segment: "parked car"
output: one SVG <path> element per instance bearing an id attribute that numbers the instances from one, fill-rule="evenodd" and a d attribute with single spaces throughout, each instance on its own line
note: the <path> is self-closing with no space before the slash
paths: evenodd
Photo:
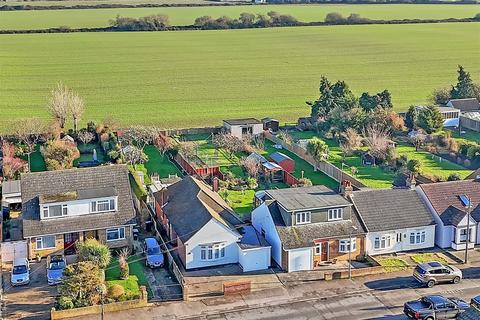
<path id="1" fill-rule="evenodd" d="M 472 307 L 477 309 L 480 310 L 480 295 L 477 296 L 471 299 L 471 305 Z"/>
<path id="2" fill-rule="evenodd" d="M 58 254 L 54 255 L 49 255 L 47 258 L 47 280 L 49 285 L 55 285 L 61 282 L 66 265 L 66 261 L 64 255 Z"/>
<path id="3" fill-rule="evenodd" d="M 430 288 L 434 286 L 435 284 L 448 282 L 457 283 L 461 280 L 463 276 L 461 270 L 453 266 L 447 265 L 443 265 L 438 262 L 420 263 L 414 270 L 413 275 L 416 280 Z"/>
<path id="4" fill-rule="evenodd" d="M 468 303 L 458 298 L 446 298 L 440 295 L 429 295 L 417 300 L 408 302 L 404 304 L 404 313 L 408 318 L 425 320 L 448 319 L 454 319 L 461 313 L 468 309 L 469 307 Z"/>
<path id="5" fill-rule="evenodd" d="M 30 280 L 30 269 L 28 260 L 25 258 L 18 258 L 20 259 L 15 259 L 13 263 L 13 267 L 11 273 L 11 282 L 12 286 L 26 285 L 29 284 Z"/>
<path id="6" fill-rule="evenodd" d="M 146 256 L 146 266 L 151 268 L 162 267 L 164 264 L 164 257 L 162 252 L 160 246 L 155 238 L 146 238 L 144 241 L 144 252 Z"/>

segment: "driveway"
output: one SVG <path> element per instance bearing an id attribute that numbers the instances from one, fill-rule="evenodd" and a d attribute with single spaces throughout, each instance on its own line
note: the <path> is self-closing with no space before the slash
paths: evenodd
<path id="1" fill-rule="evenodd" d="M 30 284 L 26 286 L 12 287 L 10 283 L 10 276 L 11 264 L 4 266 L 2 273 L 4 292 L 3 298 L 5 307 L 2 312 L 2 318 L 11 320 L 16 319 L 50 319 L 50 310 L 53 306 L 54 302 L 54 298 L 57 294 L 57 290 L 55 286 L 48 286 L 46 275 L 46 260 L 39 263 L 31 263 L 31 279 Z"/>

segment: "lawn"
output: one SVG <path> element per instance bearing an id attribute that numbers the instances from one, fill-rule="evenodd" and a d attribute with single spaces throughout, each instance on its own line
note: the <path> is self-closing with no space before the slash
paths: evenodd
<path id="1" fill-rule="evenodd" d="M 441 257 L 434 253 L 422 253 L 418 254 L 414 254 L 409 257 L 417 264 L 430 262 L 435 261 L 439 262 L 442 264 L 447 264 L 447 262 L 445 258 Z"/>
<path id="2" fill-rule="evenodd" d="M 441 177 L 444 181 L 453 173 L 458 173 L 461 179 L 465 179 L 472 171 L 461 166 L 424 151 L 415 151 L 414 147 L 403 144 L 397 144 L 397 151 L 399 155 L 404 155 L 410 160 L 416 159 L 421 161 L 422 165 L 422 174 L 427 176 L 434 176 Z"/>
<path id="3" fill-rule="evenodd" d="M 148 145 L 144 149 L 145 154 L 148 156 L 148 161 L 144 165 L 145 170 L 148 175 L 152 175 L 153 173 L 157 173 L 160 178 L 166 178 L 170 175 L 176 175 L 180 176 L 182 175 L 180 171 L 176 165 L 171 162 L 166 154 L 162 155 L 155 147 L 156 146 Z"/>
<path id="4" fill-rule="evenodd" d="M 480 5 L 463 5 L 393 4 L 389 5 L 381 4 L 376 5 L 334 4 L 315 4 L 311 5 L 291 5 L 233 6 L 191 7 L 141 8 L 89 9 L 47 10 L 36 11 L 30 10 L 0 11 L 0 29 L 42 29 L 51 27 L 68 26 L 73 28 L 86 27 L 105 27 L 109 25 L 109 21 L 119 15 L 127 17 L 140 17 L 155 14 L 161 14 L 168 15 L 172 25 L 192 25 L 197 17 L 208 15 L 216 18 L 223 15 L 236 18 L 243 12 L 250 12 L 256 14 L 265 14 L 272 10 L 284 14 L 291 14 L 300 21 L 309 22 L 323 21 L 326 15 L 331 12 L 339 12 L 346 16 L 352 13 L 356 13 L 371 19 L 423 19 L 470 18 L 480 11 Z"/>
<path id="5" fill-rule="evenodd" d="M 87 144 L 78 144 L 77 147 L 80 152 L 80 157 L 74 160 L 74 166 L 77 166 L 79 162 L 84 161 L 92 161 L 93 159 L 93 151 L 95 148 L 97 155 L 97 160 L 101 163 L 105 163 L 106 161 L 106 156 L 104 152 L 102 147 L 98 144 L 94 143 L 91 143 Z"/>
<path id="6" fill-rule="evenodd" d="M 480 132 L 476 132 L 474 131 L 468 130 L 463 134 L 459 134 L 458 131 L 454 130 L 456 131 L 452 131 L 452 137 L 459 142 L 473 142 L 480 143 Z"/>
<path id="7" fill-rule="evenodd" d="M 384 267 L 385 271 L 389 272 L 393 272 L 403 270 L 407 270 L 408 268 L 408 263 L 404 261 L 405 260 L 398 258 L 389 257 L 385 258 L 381 258 L 377 259 L 377 261 L 380 265 Z"/>
<path id="8" fill-rule="evenodd" d="M 124 289 L 126 294 L 131 295 L 137 296 L 140 294 L 140 290 L 137 276 L 133 275 L 130 275 L 128 279 L 124 280 L 107 280 L 107 289 L 115 284 L 121 285 Z"/>
<path id="9" fill-rule="evenodd" d="M 133 255 L 128 258 L 129 264 L 129 274 L 135 276 L 138 280 L 138 285 L 143 285 L 147 287 L 149 298 L 152 296 L 151 288 L 150 290 L 147 279 L 144 270 L 145 267 L 144 260 L 141 255 Z M 118 259 L 113 256 L 112 261 L 105 271 L 105 280 L 110 281 L 114 280 L 115 281 L 120 279 L 120 269 L 118 263 Z M 132 285 L 127 283 L 124 285 Z"/>
<path id="10" fill-rule="evenodd" d="M 480 23 L 449 23 L 440 24 L 378 25 L 281 28 L 210 31 L 89 33 L 0 35 L 0 55 L 2 62 L 0 77 L 0 108 L 3 116 L 0 120 L 0 132 L 5 131 L 19 118 L 33 116 L 50 119 L 45 107 L 50 90 L 60 81 L 75 89 L 88 103 L 81 125 L 88 121 L 99 121 L 111 115 L 123 126 L 131 124 L 152 124 L 172 128 L 220 125 L 222 119 L 230 118 L 271 116 L 283 121 L 296 121 L 296 117 L 310 114 L 305 101 L 317 98 L 320 75 L 327 75 L 331 80 L 344 79 L 357 95 L 364 91 L 375 92 L 388 88 L 392 94 L 395 110 L 404 110 L 411 104 L 423 104 L 434 88 L 455 83 L 457 65 L 462 64 L 474 76 L 480 74 Z M 445 55 L 445 38 L 453 49 Z"/>
<path id="11" fill-rule="evenodd" d="M 40 145 L 36 145 L 36 151 L 31 154 L 30 159 L 30 171 L 33 172 L 38 172 L 47 171 L 46 165 L 43 157 L 40 151 Z"/>

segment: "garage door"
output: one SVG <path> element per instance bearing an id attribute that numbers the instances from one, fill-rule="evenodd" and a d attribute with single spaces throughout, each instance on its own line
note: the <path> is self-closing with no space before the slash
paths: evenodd
<path id="1" fill-rule="evenodd" d="M 1 243 L 0 247 L 1 251 L 1 255 L 2 261 L 9 262 L 13 261 L 14 259 L 23 258 L 27 258 L 27 241 L 23 240 L 21 241 L 17 241 L 5 242 Z"/>
<path id="2" fill-rule="evenodd" d="M 289 268 L 288 270 L 289 272 L 305 270 L 311 270 L 312 260 L 312 251 L 309 247 L 305 249 L 301 249 L 289 250 L 288 252 L 289 264 Z"/>

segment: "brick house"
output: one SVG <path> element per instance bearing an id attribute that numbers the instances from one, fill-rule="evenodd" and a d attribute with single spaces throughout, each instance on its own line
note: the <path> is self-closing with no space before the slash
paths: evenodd
<path id="1" fill-rule="evenodd" d="M 349 250 L 353 259 L 363 256 L 365 251 L 365 230 L 351 204 L 345 197 L 324 186 L 319 185 L 310 187 L 269 190 L 257 192 L 255 201 L 257 206 L 252 213 L 252 224 L 257 231 L 263 235 L 272 247 L 272 258 L 283 270 L 290 272 L 304 270 L 313 270 L 326 264 L 341 260 L 349 260 Z M 347 194 L 352 190 L 347 190 Z"/>
<path id="2" fill-rule="evenodd" d="M 62 251 L 67 255 L 75 253 L 75 242 L 94 237 L 111 248 L 132 247 L 132 228 L 135 223 L 135 214 L 128 174 L 128 169 L 126 165 L 106 166 L 32 173 L 23 174 L 21 180 L 23 237 L 28 243 L 28 258 L 33 260 L 37 255 L 44 257 L 52 253 Z"/>

